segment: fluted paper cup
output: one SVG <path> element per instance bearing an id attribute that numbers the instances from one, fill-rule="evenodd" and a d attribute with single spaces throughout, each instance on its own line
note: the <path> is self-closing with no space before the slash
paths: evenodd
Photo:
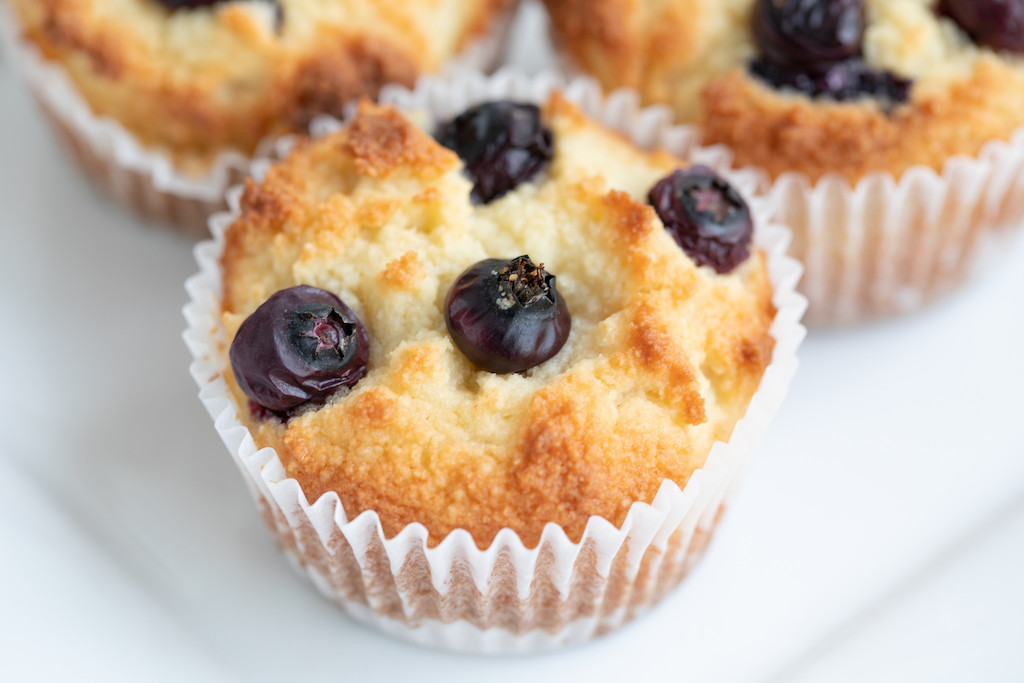
<path id="1" fill-rule="evenodd" d="M 207 221 L 210 215 L 225 208 L 224 195 L 230 187 L 244 179 L 253 158 L 235 151 L 225 151 L 218 155 L 203 175 L 190 175 L 176 168 L 169 157 L 142 145 L 138 139 L 113 119 L 96 115 L 60 66 L 43 58 L 34 46 L 20 38 L 20 24 L 12 9 L 0 1 L 0 50 L 25 82 L 66 148 L 85 176 L 118 204 L 132 210 L 141 216 L 175 228 L 194 237 L 209 237 Z M 494 23 L 493 32 L 471 42 L 446 68 L 454 73 L 470 70 L 496 68 L 504 52 L 517 0 Z M 266 140 L 259 145 L 253 159 L 267 156 L 273 141 Z"/>
<path id="2" fill-rule="evenodd" d="M 370 510 L 350 519 L 334 492 L 310 502 L 297 481 L 288 477 L 275 450 L 258 448 L 240 418 L 224 379 L 227 341 L 220 322 L 222 276 L 219 263 L 226 228 L 238 216 L 240 187 L 229 193 L 230 210 L 210 220 L 214 239 L 196 246 L 200 272 L 186 283 L 191 300 L 183 310 L 189 326 L 184 337 L 195 359 L 190 369 L 200 388 L 200 396 L 250 488 L 265 521 L 286 554 L 317 589 L 352 615 L 389 633 L 427 645 L 474 652 L 532 652 L 591 638 L 617 627 L 651 607 L 676 585 L 704 552 L 729 493 L 782 401 L 797 365 L 796 350 L 806 332 L 799 322 L 807 301 L 794 290 L 802 267 L 786 255 L 789 232 L 766 221 L 763 205 L 754 203 L 757 245 L 766 252 L 777 314 L 770 331 L 775 340 L 774 355 L 748 408 L 728 442 L 718 442 L 684 488 L 666 479 L 652 502 L 634 502 L 620 528 L 599 517 L 591 517 L 579 542 L 572 542 L 561 527 L 548 523 L 536 547 L 527 547 L 512 529 L 502 529 L 487 548 L 481 550 L 467 531 L 457 530 L 431 548 L 426 527 L 413 523 L 387 539 L 377 514 Z M 542 103 L 556 87 L 589 116 L 628 135 L 643 147 L 663 147 L 679 153 L 692 142 L 689 132 L 671 126 L 667 110 L 638 109 L 636 98 L 624 92 L 604 100 L 593 81 L 562 83 L 551 77 L 529 78 L 506 72 L 490 78 L 423 79 L 415 90 L 388 89 L 381 98 L 406 110 L 428 111 L 440 120 L 481 101 L 503 98 Z M 253 176 L 261 179 L 269 164 L 254 164 Z M 342 124 L 320 121 L 324 131 Z"/>
<path id="3" fill-rule="evenodd" d="M 913 312 L 957 288 L 984 259 L 987 252 L 1024 220 L 1024 127 L 1008 141 L 991 141 L 977 157 L 951 157 L 940 174 L 922 165 L 910 169 L 897 179 L 886 173 L 871 174 L 854 185 L 835 174 L 813 183 L 804 174 L 788 173 L 773 181 L 762 175 L 761 185 L 769 199 L 772 217 L 792 228 L 794 237 L 791 253 L 806 266 L 801 289 L 810 301 L 808 323 L 814 325 L 844 325 Z"/>

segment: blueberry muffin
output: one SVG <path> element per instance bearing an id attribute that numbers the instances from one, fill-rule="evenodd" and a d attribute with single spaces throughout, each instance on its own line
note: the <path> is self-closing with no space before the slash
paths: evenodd
<path id="1" fill-rule="evenodd" d="M 660 111 L 638 110 L 634 98 L 603 98 L 591 82 L 570 82 L 559 96 L 549 79 L 506 74 L 500 78 L 421 79 L 414 91 L 389 90 L 383 98 L 399 109 L 363 103 L 353 121 L 313 141 L 303 141 L 280 163 L 253 166 L 254 181 L 229 193 L 231 210 L 211 218 L 213 238 L 195 251 L 201 271 L 187 282 L 186 335 L 201 396 L 277 542 L 317 589 L 353 617 L 421 644 L 472 652 L 533 652 L 596 637 L 643 613 L 676 587 L 702 555 L 738 477 L 785 396 L 804 329 L 798 324 L 807 301 L 793 291 L 802 269 L 785 254 L 790 232 L 765 221 L 763 203 L 748 205 L 731 184 L 707 168 L 687 166 L 672 156 L 692 148 L 692 138 Z M 749 192 L 750 177 L 727 175 Z"/>
<path id="2" fill-rule="evenodd" d="M 752 218 L 745 202 L 732 186 L 704 167 L 687 168 L 666 153 L 647 153 L 595 124 L 557 95 L 542 108 L 510 101 L 489 102 L 422 129 L 394 110 L 363 103 L 351 124 L 332 136 L 303 143 L 260 182 L 247 182 L 238 217 L 224 236 L 222 321 L 230 343 L 230 368 L 224 369 L 243 421 L 259 446 L 271 446 L 311 501 L 334 492 L 349 517 L 375 511 L 388 538 L 417 522 L 427 528 L 431 547 L 461 528 L 485 549 L 502 529 L 512 529 L 529 548 L 537 545 L 546 524 L 553 523 L 578 542 L 593 515 L 621 525 L 634 501 L 651 502 L 666 479 L 684 487 L 718 441 L 728 441 L 773 357 L 773 293 L 763 252 L 752 246 Z"/>
<path id="3" fill-rule="evenodd" d="M 579 66 L 597 76 L 606 87 L 634 86 L 648 103 L 669 103 L 679 120 L 700 126 L 705 144 L 724 146 L 733 165 L 760 170 L 779 220 L 795 230 L 794 252 L 808 267 L 802 288 L 811 299 L 810 320 L 825 324 L 848 323 L 912 310 L 954 288 L 970 272 L 979 244 L 1024 219 L 1024 131 L 1024 1 L 1015 0 L 753 0 L 649 2 L 548 0 L 558 35 Z"/>
<path id="4" fill-rule="evenodd" d="M 357 96 L 374 96 L 385 83 L 411 84 L 419 74 L 437 71 L 477 40 L 498 30 L 513 0 L 393 0 L 370 2 L 363 0 L 10 0 L 22 40 L 35 48 L 49 66 L 59 66 L 94 117 L 116 121 L 142 149 L 170 162 L 170 170 L 187 180 L 205 178 L 227 151 L 251 155 L 267 135 L 304 130 L 311 118 L 323 113 L 340 116 L 344 103 Z M 75 142 L 83 144 L 93 131 L 76 130 L 63 103 L 55 115 Z M 222 184 L 209 193 L 221 198 L 225 189 Z M 89 168 L 98 176 L 104 169 Z"/>
<path id="5" fill-rule="evenodd" d="M 803 172 L 813 180 L 835 172 L 854 182 L 872 172 L 886 171 L 897 177 L 917 164 L 940 171 L 952 155 L 976 155 L 987 141 L 1009 138 L 1024 119 L 1024 2 L 996 0 L 757 0 L 651 2 L 547 0 L 571 55 L 609 87 L 627 86 L 637 88 L 648 102 L 668 102 L 681 120 L 703 125 L 706 142 L 730 145 L 737 165 L 764 168 L 774 177 L 789 171 Z"/>

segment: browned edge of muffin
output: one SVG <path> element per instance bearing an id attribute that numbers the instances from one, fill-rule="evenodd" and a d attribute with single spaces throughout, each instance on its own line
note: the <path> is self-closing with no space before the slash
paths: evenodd
<path id="1" fill-rule="evenodd" d="M 1006 84 L 1021 82 L 1009 69 L 992 60 L 981 62 L 971 78 L 940 93 L 932 92 L 912 97 L 911 102 L 887 112 L 874 100 L 838 103 L 779 91 L 758 81 L 742 68 L 708 84 L 704 91 L 704 143 L 728 145 L 733 150 L 736 167 L 757 166 L 775 177 L 790 171 L 803 173 L 813 181 L 833 172 L 853 183 L 874 172 L 887 172 L 898 178 L 913 166 L 923 165 L 940 173 L 948 158 L 957 155 L 976 156 L 989 140 L 1008 140 L 1020 124 L 1020 112 L 1024 110 L 1024 95 Z"/>

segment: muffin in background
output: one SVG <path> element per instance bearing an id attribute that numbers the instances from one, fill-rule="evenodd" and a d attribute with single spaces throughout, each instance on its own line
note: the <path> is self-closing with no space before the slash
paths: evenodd
<path id="1" fill-rule="evenodd" d="M 954 288 L 970 270 L 979 247 L 1004 228 L 1024 221 L 1024 62 L 1024 3 L 951 0 L 824 0 L 810 2 L 758 0 L 640 2 L 548 0 L 557 37 L 577 67 L 598 77 L 606 88 L 634 87 L 646 102 L 671 105 L 679 121 L 701 126 L 704 144 L 727 146 L 736 167 L 760 169 L 764 189 L 775 201 L 777 218 L 794 229 L 794 253 L 808 266 L 802 288 L 811 300 L 810 319 L 815 323 L 840 324 L 911 311 Z"/>
<path id="2" fill-rule="evenodd" d="M 419 74 L 436 72 L 460 58 L 466 65 L 493 66 L 499 54 L 514 0 L 455 0 L 366 2 L 359 0 L 11 0 L 0 11 L 0 30 L 20 72 L 90 178 L 121 202 L 150 217 L 165 220 L 199 234 L 206 234 L 205 218 L 222 205 L 223 193 L 267 137 L 302 130 L 318 114 L 341 115 L 343 104 L 358 96 L 375 96 L 386 82 L 411 85 Z"/>
<path id="3" fill-rule="evenodd" d="M 723 179 L 662 152 L 642 152 L 624 133 L 655 146 L 686 140 L 658 113 L 635 111 L 621 98 L 603 101 L 589 83 L 574 83 L 549 98 L 553 83 L 506 76 L 491 80 L 422 81 L 414 92 L 388 91 L 384 98 L 413 113 L 422 130 L 393 109 L 365 104 L 347 126 L 321 139 L 300 143 L 284 161 L 260 168 L 226 213 L 211 222 L 216 241 L 199 247 L 200 274 L 191 280 L 186 339 L 196 359 L 191 370 L 222 436 L 249 481 L 268 525 L 317 588 L 356 617 L 421 643 L 474 651 L 533 651 L 600 635 L 642 612 L 674 587 L 703 552 L 730 488 L 781 400 L 793 370 L 804 301 L 792 291 L 800 268 L 784 255 L 787 233 L 766 224 Z M 509 367 L 501 341 L 467 346 L 456 308 L 491 300 L 476 319 L 502 314 L 511 299 L 480 299 L 477 283 L 536 274 L 507 268 L 524 255 L 557 280 L 558 298 L 572 315 L 568 333 L 520 366 Z M 256 343 L 305 304 L 321 308 L 299 342 L 318 347 L 345 338 L 343 376 L 325 391 L 322 367 L 287 361 L 297 345 Z M 696 211 L 707 231 L 675 222 L 680 206 Z M 504 143 L 483 145 L 465 130 L 486 130 Z M 589 121 L 569 100 L 609 126 Z"/>

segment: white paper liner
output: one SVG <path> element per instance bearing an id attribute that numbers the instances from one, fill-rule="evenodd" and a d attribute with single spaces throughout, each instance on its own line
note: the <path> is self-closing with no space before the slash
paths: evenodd
<path id="1" fill-rule="evenodd" d="M 323 593 L 355 617 L 387 632 L 422 644 L 480 653 L 532 652 L 587 639 L 617 627 L 652 605 L 680 581 L 705 548 L 727 495 L 781 403 L 797 366 L 796 351 L 806 332 L 799 322 L 807 301 L 794 290 L 803 268 L 786 254 L 789 232 L 764 220 L 764 207 L 755 206 L 756 242 L 766 252 L 778 313 L 770 330 L 776 341 L 771 363 L 729 443 L 716 442 L 703 468 L 693 473 L 684 490 L 665 480 L 652 503 L 634 503 L 620 529 L 599 517 L 590 518 L 580 543 L 572 543 L 558 525 L 547 524 L 536 549 L 527 548 L 513 530 L 503 528 L 485 551 L 478 548 L 467 531 L 457 530 L 430 549 L 425 526 L 411 523 L 392 539 L 385 538 L 378 515 L 370 510 L 349 521 L 336 493 L 328 493 L 311 505 L 295 479 L 288 479 L 277 453 L 271 448 L 258 449 L 233 404 L 220 370 L 227 366 L 225 335 L 220 323 L 221 276 L 219 262 L 225 229 L 239 213 L 240 186 L 228 193 L 229 211 L 210 218 L 213 240 L 196 245 L 196 257 L 201 270 L 185 284 L 191 300 L 183 309 L 189 327 L 183 336 L 195 359 L 190 369 L 200 388 L 200 396 L 222 438 L 248 482 L 264 518 L 298 568 Z M 543 102 L 556 86 L 591 117 L 628 134 L 645 147 L 661 146 L 676 152 L 687 150 L 693 133 L 671 126 L 667 109 L 639 109 L 635 96 L 623 92 L 602 100 L 598 86 L 590 80 L 561 84 L 555 77 L 528 78 L 510 71 L 491 77 L 423 78 L 414 91 L 388 87 L 381 100 L 444 118 L 484 100 L 500 98 Z M 261 161 L 251 168 L 254 178 L 262 178 L 270 163 Z M 339 123 L 319 122 L 321 130 L 337 129 Z M 733 178 L 740 186 L 751 181 Z"/>
<path id="2" fill-rule="evenodd" d="M 811 301 L 807 321 L 813 325 L 846 325 L 914 311 L 956 288 L 1007 231 L 1024 222 L 1024 128 L 1018 129 L 1009 141 L 989 141 L 977 157 L 956 156 L 949 159 L 940 174 L 924 166 L 914 166 L 895 181 L 891 174 L 875 172 L 853 185 L 838 175 L 829 175 L 813 184 L 804 174 L 788 173 L 772 181 L 762 173 L 761 184 L 769 199 L 773 218 L 791 227 L 795 235 L 791 253 L 806 265 L 801 289 Z"/>
<path id="3" fill-rule="evenodd" d="M 225 209 L 224 196 L 228 188 L 244 179 L 252 158 L 236 151 L 225 151 L 215 158 L 208 172 L 201 176 L 188 175 L 177 170 L 167 156 L 146 147 L 114 119 L 96 116 L 60 66 L 43 58 L 32 43 L 20 39 L 19 21 L 7 3 L 0 1 L 0 49 L 26 83 L 86 176 L 116 201 L 147 218 L 171 225 L 196 237 L 209 237 L 207 219 L 212 213 Z M 504 51 L 513 13 L 518 2 L 513 2 L 507 11 L 495 19 L 493 32 L 472 41 L 447 68 L 455 71 L 495 68 Z M 267 155 L 272 141 L 266 139 L 257 147 L 256 158 Z"/>

